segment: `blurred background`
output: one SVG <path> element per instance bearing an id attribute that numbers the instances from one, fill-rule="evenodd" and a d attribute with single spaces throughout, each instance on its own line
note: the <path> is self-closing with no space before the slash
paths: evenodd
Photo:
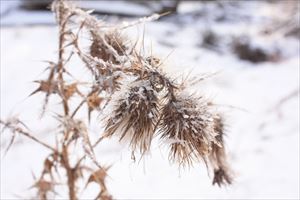
<path id="1" fill-rule="evenodd" d="M 168 164 L 168 152 L 159 142 L 155 143 L 150 155 L 142 163 L 132 163 L 129 149 L 120 145 L 117 141 L 107 141 L 97 150 L 100 162 L 115 163 L 110 171 L 109 189 L 115 198 L 120 199 L 273 199 L 299 199 L 299 86 L 300 44 L 300 0 L 221 1 L 214 0 L 206 1 L 167 0 L 147 1 L 138 0 L 116 1 L 83 1 L 74 1 L 78 6 L 88 10 L 93 10 L 96 16 L 111 23 L 118 23 L 157 13 L 169 13 L 158 20 L 130 28 L 125 34 L 130 38 L 141 38 L 145 31 L 145 48 L 164 59 L 164 70 L 176 77 L 187 76 L 199 76 L 212 73 L 216 74 L 192 88 L 194 92 L 206 95 L 217 103 L 227 119 L 227 134 L 226 141 L 232 166 L 235 172 L 236 180 L 232 187 L 220 188 L 212 186 L 203 165 L 199 164 L 190 169 L 178 170 L 177 166 Z M 44 60 L 55 60 L 57 49 L 57 29 L 54 16 L 49 9 L 52 0 L 1 0 L 1 118 L 18 115 L 37 133 L 46 140 L 52 140 L 48 133 L 53 125 L 46 120 L 36 123 L 40 110 L 41 96 L 25 99 L 37 86 L 31 82 L 37 80 L 45 67 Z M 33 181 L 31 171 L 38 173 L 42 167 L 39 160 L 48 154 L 34 144 L 18 137 L 17 143 L 5 158 L 1 158 L 1 199 L 21 199 L 29 196 L 33 191 L 29 188 Z M 1 156 L 10 139 L 9 135 L 1 135 Z M 81 197 L 88 200 L 93 192 L 93 187 Z M 99 134 L 98 127 L 90 127 L 95 134 Z M 64 199 L 63 195 L 57 199 Z"/>

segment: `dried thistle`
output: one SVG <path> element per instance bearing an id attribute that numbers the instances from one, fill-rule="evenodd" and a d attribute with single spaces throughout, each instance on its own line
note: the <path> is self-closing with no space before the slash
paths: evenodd
<path id="1" fill-rule="evenodd" d="M 158 99 L 155 90 L 151 86 L 149 81 L 137 80 L 130 85 L 125 93 L 116 101 L 117 105 L 113 112 L 108 120 L 106 127 L 106 136 L 110 136 L 118 132 L 119 132 L 120 141 L 127 136 L 134 151 L 137 147 L 142 154 L 149 150 L 154 132 L 154 127 L 156 122 L 158 118 Z"/>
<path id="2" fill-rule="evenodd" d="M 105 33 L 99 37 L 99 34 L 96 34 L 95 31 L 91 31 L 92 39 L 92 43 L 90 48 L 90 52 L 91 56 L 99 58 L 104 60 L 105 62 L 110 61 L 116 64 L 120 64 L 119 60 L 118 60 L 120 56 L 124 56 L 125 55 L 127 50 L 128 50 L 127 46 L 126 46 L 124 37 L 115 28 L 115 30 Z"/>
<path id="3" fill-rule="evenodd" d="M 212 146 L 212 151 L 209 156 L 209 160 L 214 170 L 214 173 L 213 184 L 218 184 L 218 186 L 226 185 L 227 184 L 231 184 L 233 181 L 233 176 L 229 166 L 227 162 L 227 158 L 224 146 L 224 124 L 223 119 L 220 115 L 216 115 L 214 118 L 214 131 L 219 134 L 215 137 L 217 141 L 221 144 L 222 144 L 222 147 L 219 146 L 214 144 Z"/>
<path id="4" fill-rule="evenodd" d="M 189 96 L 180 95 L 175 99 L 171 100 L 163 107 L 160 127 L 161 137 L 167 140 L 170 144 L 171 149 L 170 152 L 170 159 L 177 162 L 182 165 L 192 165 L 193 161 L 203 160 L 207 163 L 207 155 L 211 152 L 212 144 L 221 145 L 215 138 L 217 135 L 213 128 L 213 115 L 210 113 L 205 100 L 199 98 L 199 99 Z"/>
<path id="5" fill-rule="evenodd" d="M 112 196 L 108 192 L 105 182 L 108 168 L 102 167 L 97 161 L 94 149 L 104 138 L 116 135 L 121 140 L 128 139 L 132 150 L 132 156 L 136 149 L 143 155 L 150 150 L 153 137 L 158 135 L 163 142 L 170 145 L 170 161 L 176 162 L 183 166 L 190 166 L 195 162 L 203 160 L 206 164 L 209 171 L 214 171 L 213 184 L 223 185 L 232 183 L 232 179 L 224 148 L 224 125 L 222 117 L 212 109 L 213 105 L 204 98 L 197 98 L 183 92 L 185 83 L 178 84 L 159 68 L 163 63 L 160 58 L 143 54 L 136 49 L 136 45 L 123 35 L 122 30 L 137 24 L 158 19 L 160 15 L 156 14 L 128 24 L 111 26 L 93 16 L 87 11 L 81 10 L 69 1 L 57 0 L 52 3 L 52 9 L 55 14 L 59 28 L 59 49 L 57 62 L 50 62 L 48 79 L 37 81 L 40 85 L 31 95 L 41 91 L 46 94 L 43 112 L 45 111 L 50 95 L 55 94 L 60 98 L 63 112 L 58 115 L 59 130 L 54 133 L 62 135 L 61 141 L 57 139 L 55 148 L 34 136 L 20 120 L 13 119 L 1 122 L 5 129 L 9 129 L 13 134 L 8 150 L 11 146 L 17 134 L 22 135 L 40 144 L 52 152 L 43 160 L 43 170 L 41 175 L 34 185 L 38 190 L 39 199 L 47 200 L 48 193 L 53 192 L 56 184 L 54 177 L 60 176 L 58 171 L 64 170 L 70 200 L 79 200 L 77 180 L 85 178 L 84 173 L 89 173 L 87 184 L 94 182 L 100 186 L 100 191 L 96 199 L 111 200 Z M 88 109 L 88 120 L 90 120 L 92 110 L 102 115 L 104 107 L 109 113 L 105 121 L 105 132 L 97 141 L 92 144 L 87 123 L 76 115 L 84 104 Z M 69 73 L 68 62 L 76 55 L 81 59 L 91 75 L 91 80 L 85 86 L 84 92 L 79 91 L 78 86 L 79 82 Z M 84 155 L 76 161 L 74 166 L 70 161 L 70 148 L 75 146 L 78 139 L 82 140 Z M 85 29 L 91 38 L 91 42 L 87 51 L 80 45 L 80 33 Z M 86 157 L 90 158 L 95 166 L 87 166 L 82 162 Z M 74 110 L 70 106 L 75 97 L 81 100 Z M 69 76 L 74 79 L 67 83 L 65 76 Z M 45 175 L 50 176 L 51 180 L 45 179 Z"/>

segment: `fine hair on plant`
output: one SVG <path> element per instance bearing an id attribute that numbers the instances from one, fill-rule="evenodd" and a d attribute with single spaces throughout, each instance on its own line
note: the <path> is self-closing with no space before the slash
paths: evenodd
<path id="1" fill-rule="evenodd" d="M 155 14 L 130 23 L 125 23 L 113 25 L 98 19 L 88 11 L 82 10 L 69 1 L 57 0 L 52 3 L 52 10 L 55 14 L 59 30 L 58 47 L 58 60 L 49 62 L 47 78 L 35 81 L 38 85 L 37 89 L 30 94 L 43 93 L 45 96 L 42 107 L 41 117 L 48 114 L 50 97 L 54 96 L 60 100 L 61 112 L 55 113 L 55 118 L 59 124 L 55 130 L 56 145 L 52 146 L 41 140 L 18 118 L 11 118 L 1 121 L 3 131 L 8 130 L 13 134 L 7 149 L 12 146 L 16 135 L 21 135 L 33 140 L 49 150 L 49 155 L 44 159 L 42 173 L 36 178 L 32 188 L 36 188 L 38 198 L 44 200 L 52 198 L 57 195 L 56 187 L 62 184 L 67 185 L 70 200 L 80 199 L 80 192 L 87 188 L 92 181 L 99 185 L 99 192 L 95 199 L 109 200 L 113 198 L 106 186 L 106 179 L 110 165 L 105 166 L 99 163 L 94 148 L 100 144 L 102 140 L 113 136 L 118 137 L 120 141 L 127 141 L 132 150 L 132 160 L 138 153 L 141 157 L 149 152 L 153 138 L 156 137 L 169 147 L 169 160 L 183 167 L 192 165 L 197 162 L 205 162 L 208 171 L 214 173 L 213 184 L 220 185 L 232 184 L 232 176 L 224 148 L 224 117 L 217 111 L 216 106 L 204 97 L 190 94 L 188 90 L 189 84 L 179 81 L 162 71 L 163 63 L 160 58 L 138 51 L 137 44 L 123 34 L 124 29 L 149 21 L 157 20 L 161 15 Z M 75 58 L 79 59 L 82 66 L 89 75 L 89 80 L 79 80 L 73 76 L 72 70 L 78 66 L 74 65 L 70 66 L 70 60 Z M 104 130 L 95 141 L 91 140 L 89 129 L 90 123 L 95 113 L 100 117 L 93 120 L 103 125 Z M 75 152 L 71 151 L 79 141 L 82 145 L 82 156 L 74 161 L 70 159 Z M 88 38 L 88 48 L 82 46 L 82 40 Z M 86 182 L 84 188 L 80 188 L 78 181 Z M 83 110 L 87 111 L 85 118 L 79 112 Z M 83 162 L 88 159 L 90 163 Z"/>

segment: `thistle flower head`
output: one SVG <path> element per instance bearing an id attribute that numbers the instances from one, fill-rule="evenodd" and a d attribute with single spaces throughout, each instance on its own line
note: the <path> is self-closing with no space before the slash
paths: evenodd
<path id="1" fill-rule="evenodd" d="M 109 61 L 116 64 L 120 64 L 119 57 L 124 56 L 128 48 L 125 43 L 126 40 L 124 38 L 121 34 L 121 33 L 116 30 L 112 30 L 114 31 L 106 32 L 107 33 L 91 31 L 92 39 L 92 43 L 90 47 L 90 52 L 91 56 L 95 57 L 100 58 L 106 62 Z"/>
<path id="2" fill-rule="evenodd" d="M 171 161 L 176 161 L 182 165 L 192 165 L 193 161 L 197 161 L 203 159 L 206 163 L 207 157 L 212 148 L 212 144 L 221 145 L 215 138 L 217 135 L 213 128 L 213 115 L 209 110 L 205 101 L 200 98 L 199 99 L 189 96 L 179 95 L 176 99 L 172 99 L 162 108 L 162 118 L 160 126 L 161 137 L 170 142 L 170 152 L 169 157 Z"/>
<path id="3" fill-rule="evenodd" d="M 116 102 L 115 108 L 113 109 L 113 113 L 111 113 L 106 126 L 106 136 L 110 136 L 118 132 L 120 133 L 119 136 L 121 140 L 126 137 L 130 137 L 130 143 L 133 149 L 139 148 L 140 152 L 144 153 L 149 149 L 154 132 L 154 127 L 158 117 L 158 98 L 155 90 L 151 87 L 151 83 L 147 80 L 136 80 L 130 84 L 125 92 L 119 98 Z"/>
<path id="4" fill-rule="evenodd" d="M 209 156 L 209 158 L 210 164 L 213 169 L 214 172 L 213 185 L 216 184 L 220 186 L 233 183 L 233 176 L 228 163 L 227 164 L 227 159 L 226 154 L 224 148 L 224 147 L 225 146 L 221 147 L 214 144 L 212 146 L 212 150 Z M 214 129 L 216 133 L 218 133 L 219 134 L 215 137 L 218 142 L 222 144 L 224 143 L 224 121 L 222 116 L 218 114 L 214 116 Z"/>

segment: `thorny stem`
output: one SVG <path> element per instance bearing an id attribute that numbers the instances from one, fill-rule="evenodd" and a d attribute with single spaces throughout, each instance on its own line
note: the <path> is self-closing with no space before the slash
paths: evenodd
<path id="1" fill-rule="evenodd" d="M 62 160 L 62 163 L 67 172 L 68 181 L 69 195 L 70 200 L 76 200 L 78 199 L 76 195 L 76 184 L 75 186 L 76 179 L 75 170 L 70 166 L 69 159 L 68 150 L 68 146 L 64 145 L 63 148 L 61 156 Z"/>
<path id="2" fill-rule="evenodd" d="M 59 21 L 59 38 L 59 46 L 58 65 L 58 73 L 59 73 L 58 77 L 60 84 L 61 91 L 63 96 L 64 96 L 64 79 L 63 81 L 64 62 L 63 58 L 64 52 L 64 47 L 63 47 L 65 40 L 65 34 L 66 24 L 68 24 L 64 22 L 64 18 L 63 15 L 64 9 L 62 1 L 58 1 L 60 2 L 59 7 L 58 17 Z M 68 106 L 67 99 L 63 97 L 62 99 L 63 101 L 63 106 L 65 114 L 66 115 L 68 115 L 69 110 Z"/>
<path id="3" fill-rule="evenodd" d="M 76 180 L 75 176 L 75 172 L 70 165 L 69 158 L 68 146 L 67 145 L 63 145 L 62 154 L 61 153 L 62 163 L 67 173 L 68 183 L 69 192 L 69 196 L 70 200 L 76 200 L 78 199 L 76 195 L 76 186 L 75 184 Z"/>
<path id="4" fill-rule="evenodd" d="M 68 116 L 69 112 L 69 109 L 67 100 L 64 96 L 64 89 L 65 89 L 63 76 L 64 68 L 64 59 L 63 61 L 64 51 L 65 33 L 67 23 L 66 22 L 64 16 L 64 8 L 63 1 L 61 0 L 59 2 L 58 14 L 59 32 L 59 45 L 58 66 L 58 78 L 59 80 L 62 97 L 63 107 L 65 116 Z M 76 200 L 78 199 L 76 195 L 76 188 L 75 181 L 76 183 L 75 171 L 71 168 L 69 160 L 69 155 L 68 148 L 70 143 L 66 144 L 68 145 L 63 144 L 61 157 L 62 159 L 62 163 L 67 173 L 68 183 L 69 192 L 69 196 L 70 200 Z"/>

